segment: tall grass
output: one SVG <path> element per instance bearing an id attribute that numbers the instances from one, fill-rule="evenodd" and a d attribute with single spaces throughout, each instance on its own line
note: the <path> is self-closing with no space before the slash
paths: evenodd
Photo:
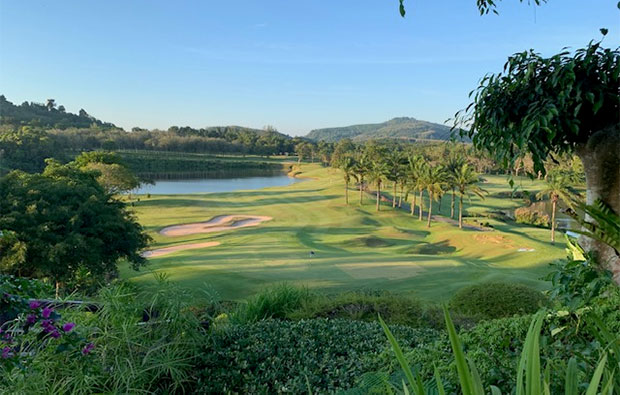
<path id="1" fill-rule="evenodd" d="M 518 395 L 529 395 L 550 394 L 550 366 L 543 370 L 540 359 L 540 334 L 545 312 L 539 312 L 534 317 L 529 328 L 516 372 L 516 384 L 511 393 Z M 590 380 L 583 386 L 578 383 L 579 369 L 574 358 L 569 361 L 565 381 L 565 395 L 577 395 L 581 393 L 588 395 L 595 395 L 599 393 L 606 395 L 612 395 L 614 390 L 614 375 L 618 373 L 613 365 L 607 366 L 608 352 L 604 351 Z M 487 392 L 474 363 L 466 357 L 459 337 L 446 307 L 444 307 L 445 321 L 459 379 L 460 389 L 463 395 L 483 395 Z M 403 370 L 406 380 L 402 382 L 402 391 L 406 394 L 412 393 L 419 395 L 430 393 L 445 394 L 442 380 L 436 370 L 434 388 L 427 383 L 423 383 L 420 375 L 412 370 L 398 343 L 383 320 L 379 317 L 380 322 L 391 345 L 397 360 Z M 609 337 L 602 327 L 599 332 L 604 338 L 613 340 L 610 345 L 612 349 L 617 346 L 617 338 Z M 494 395 L 501 394 L 501 390 L 489 384 L 488 391 Z M 580 392 L 580 387 L 585 387 L 585 392 Z"/>
<path id="2" fill-rule="evenodd" d="M 270 318 L 282 319 L 286 318 L 287 314 L 300 307 L 310 296 L 309 291 L 305 288 L 295 287 L 284 283 L 266 289 L 249 299 L 246 303 L 241 305 L 231 315 L 231 322 L 239 324 L 251 323 Z"/>

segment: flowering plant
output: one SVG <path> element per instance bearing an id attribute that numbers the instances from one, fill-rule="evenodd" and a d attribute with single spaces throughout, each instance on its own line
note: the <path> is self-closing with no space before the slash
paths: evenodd
<path id="1" fill-rule="evenodd" d="M 38 353 L 50 351 L 57 353 L 69 353 L 79 357 L 83 357 L 89 354 L 94 348 L 94 344 L 90 343 L 75 330 L 75 323 L 61 320 L 61 315 L 51 307 L 38 301 L 34 300 L 27 303 L 28 311 L 21 314 L 14 320 L 7 322 L 0 327 L 0 367 L 7 369 L 15 367 L 24 368 Z"/>

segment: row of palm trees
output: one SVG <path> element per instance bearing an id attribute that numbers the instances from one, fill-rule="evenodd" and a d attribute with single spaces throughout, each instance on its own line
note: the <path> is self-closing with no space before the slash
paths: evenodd
<path id="1" fill-rule="evenodd" d="M 350 182 L 357 182 L 359 189 L 359 205 L 363 204 L 364 189 L 369 185 L 374 186 L 376 195 L 376 211 L 380 211 L 381 192 L 382 188 L 386 183 L 391 182 L 393 190 L 392 197 L 392 207 L 401 207 L 403 199 L 407 200 L 411 196 L 411 214 L 413 217 L 417 206 L 419 220 L 423 220 L 424 206 L 424 200 L 423 195 L 426 191 L 428 198 L 427 227 L 431 226 L 433 202 L 438 201 L 440 211 L 442 197 L 451 190 L 451 218 L 455 218 L 455 201 L 458 194 L 458 225 L 462 229 L 463 198 L 474 195 L 484 198 L 485 191 L 477 185 L 480 181 L 480 177 L 462 155 L 451 155 L 442 163 L 432 163 L 422 156 L 396 151 L 385 155 L 379 155 L 374 158 L 364 152 L 354 156 L 347 156 L 343 158 L 339 166 L 343 173 L 345 184 L 345 203 L 349 204 L 348 190 Z"/>

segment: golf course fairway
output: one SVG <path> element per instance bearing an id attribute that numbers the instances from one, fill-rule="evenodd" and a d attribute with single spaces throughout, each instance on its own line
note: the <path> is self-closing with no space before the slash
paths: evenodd
<path id="1" fill-rule="evenodd" d="M 434 221 L 430 228 L 407 212 L 384 202 L 380 212 L 376 212 L 373 195 L 364 193 L 364 205 L 359 206 L 359 194 L 352 184 L 349 191 L 349 206 L 344 203 L 344 183 L 338 170 L 307 163 L 299 169 L 306 181 L 287 186 L 227 193 L 141 196 L 135 207 L 136 216 L 154 240 L 149 250 L 168 249 L 162 254 L 150 254 L 148 266 L 136 272 L 123 264 L 120 277 L 147 284 L 154 281 L 153 272 L 165 272 L 170 280 L 193 291 L 198 299 L 205 289 L 214 290 L 224 299 L 239 300 L 249 296 L 266 286 L 284 282 L 326 292 L 366 289 L 383 289 L 414 294 L 426 300 L 445 300 L 461 287 L 484 281 L 507 281 L 524 283 L 544 290 L 548 284 L 541 279 L 549 270 L 549 263 L 565 255 L 563 238 L 554 244 L 550 244 L 550 230 L 484 218 L 477 219 L 493 226 L 486 231 L 459 228 L 451 224 Z M 498 192 L 510 191 L 506 176 L 486 176 L 482 187 L 489 192 L 484 200 L 477 197 L 465 201 L 465 213 L 482 214 L 492 211 L 513 209 L 522 205 L 522 200 L 498 196 Z M 515 178 L 516 184 L 531 192 L 541 189 L 542 181 Z M 441 214 L 449 217 L 450 193 L 443 197 Z M 475 218 L 466 218 L 472 225 Z"/>

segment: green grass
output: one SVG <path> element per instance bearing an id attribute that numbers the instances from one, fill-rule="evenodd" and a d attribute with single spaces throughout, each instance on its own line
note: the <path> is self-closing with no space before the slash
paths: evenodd
<path id="1" fill-rule="evenodd" d="M 497 229 L 491 232 L 461 230 L 449 224 L 433 222 L 431 229 L 405 212 L 384 204 L 380 213 L 375 213 L 373 197 L 366 195 L 363 207 L 358 206 L 358 193 L 351 188 L 349 207 L 344 204 L 342 178 L 338 171 L 313 164 L 303 164 L 302 171 L 310 180 L 289 186 L 241 192 L 198 195 L 155 195 L 150 198 L 142 197 L 135 207 L 139 219 L 155 240 L 153 248 L 205 241 L 219 241 L 221 246 L 183 251 L 151 259 L 149 266 L 138 273 L 122 266 L 120 276 L 144 283 L 154 282 L 151 271 L 166 272 L 171 280 L 193 290 L 199 298 L 206 284 L 217 291 L 224 299 L 240 300 L 252 295 L 266 286 L 284 282 L 326 292 L 337 292 L 364 289 L 383 289 L 414 294 L 421 298 L 435 301 L 448 299 L 458 288 L 485 281 L 509 281 L 522 283 L 544 290 L 548 285 L 539 279 L 548 272 L 548 263 L 564 256 L 564 243 L 550 244 L 549 230 L 488 220 Z M 258 226 L 216 233 L 178 237 L 165 237 L 158 234 L 158 230 L 169 225 L 204 221 L 221 214 L 249 214 L 272 216 L 272 220 Z M 477 212 L 518 207 L 522 201 L 490 197 L 483 201 L 477 198 L 465 202 L 467 212 Z M 483 186 L 492 193 L 510 189 L 504 176 L 486 176 L 487 181 Z M 529 190 L 540 189 L 540 181 L 523 180 Z M 449 213 L 449 194 L 442 204 L 442 213 Z M 534 252 L 518 252 L 518 248 L 531 248 Z"/>

